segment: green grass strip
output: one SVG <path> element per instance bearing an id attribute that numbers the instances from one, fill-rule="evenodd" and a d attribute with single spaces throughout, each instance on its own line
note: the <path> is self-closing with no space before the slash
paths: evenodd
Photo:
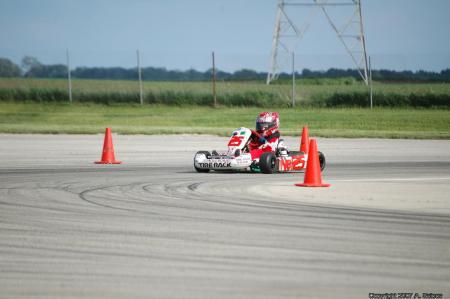
<path id="1" fill-rule="evenodd" d="M 147 105 L 141 106 L 123 105 L 74 104 L 21 102 L 0 102 L 0 133 L 90 134 L 103 133 L 106 127 L 111 127 L 114 132 L 124 134 L 209 134 L 227 136 L 234 129 L 241 126 L 253 128 L 256 115 L 260 112 L 262 108 L 240 108 L 224 107 L 216 108 L 196 106 L 181 106 Z M 362 138 L 403 138 L 426 139 L 450 139 L 450 109 L 377 108 L 372 110 L 363 108 L 297 108 L 274 109 L 281 114 L 281 130 L 284 135 L 298 136 L 303 126 L 308 124 L 311 136 Z"/>

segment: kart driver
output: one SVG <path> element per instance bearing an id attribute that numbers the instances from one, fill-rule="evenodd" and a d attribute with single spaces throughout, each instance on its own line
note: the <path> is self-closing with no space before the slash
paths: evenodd
<path id="1" fill-rule="evenodd" d="M 256 130 L 257 134 L 253 134 L 252 139 L 249 145 L 250 152 L 253 159 L 257 159 L 265 152 L 275 152 L 278 150 L 282 150 L 286 151 L 283 142 L 280 138 L 281 135 L 279 131 L 279 112 L 262 112 L 257 116 L 256 121 Z"/>

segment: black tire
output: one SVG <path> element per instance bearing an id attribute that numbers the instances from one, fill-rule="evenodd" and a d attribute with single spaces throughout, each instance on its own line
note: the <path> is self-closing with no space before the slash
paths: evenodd
<path id="1" fill-rule="evenodd" d="M 194 159 L 194 167 L 197 172 L 202 173 L 206 173 L 210 172 L 210 169 L 205 169 L 197 168 L 195 165 L 195 157 L 199 154 L 204 154 L 207 158 L 212 156 L 211 155 L 208 151 L 199 151 L 195 154 Z"/>
<path id="2" fill-rule="evenodd" d="M 318 151 L 320 166 L 321 171 L 323 171 L 325 168 L 326 164 L 326 160 L 324 154 L 322 152 Z"/>
<path id="3" fill-rule="evenodd" d="M 267 152 L 262 154 L 259 161 L 259 165 L 262 173 L 267 174 L 271 174 L 275 172 L 277 167 L 277 160 L 275 155 L 271 152 Z"/>

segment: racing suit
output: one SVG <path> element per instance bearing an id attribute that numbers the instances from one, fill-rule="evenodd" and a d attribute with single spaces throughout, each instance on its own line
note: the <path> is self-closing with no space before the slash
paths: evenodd
<path id="1" fill-rule="evenodd" d="M 251 142 L 249 143 L 249 147 L 252 160 L 259 159 L 261 155 L 265 152 L 275 152 L 279 145 L 279 140 L 281 135 L 278 130 L 274 131 L 270 130 L 266 132 L 263 137 L 263 135 L 259 136 L 254 133 L 251 138 Z"/>

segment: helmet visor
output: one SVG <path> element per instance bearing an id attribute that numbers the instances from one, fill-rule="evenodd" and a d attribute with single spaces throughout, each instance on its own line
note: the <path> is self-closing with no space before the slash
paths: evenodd
<path id="1" fill-rule="evenodd" d="M 256 125 L 256 130 L 259 132 L 263 132 L 275 126 L 275 122 L 257 122 Z"/>

